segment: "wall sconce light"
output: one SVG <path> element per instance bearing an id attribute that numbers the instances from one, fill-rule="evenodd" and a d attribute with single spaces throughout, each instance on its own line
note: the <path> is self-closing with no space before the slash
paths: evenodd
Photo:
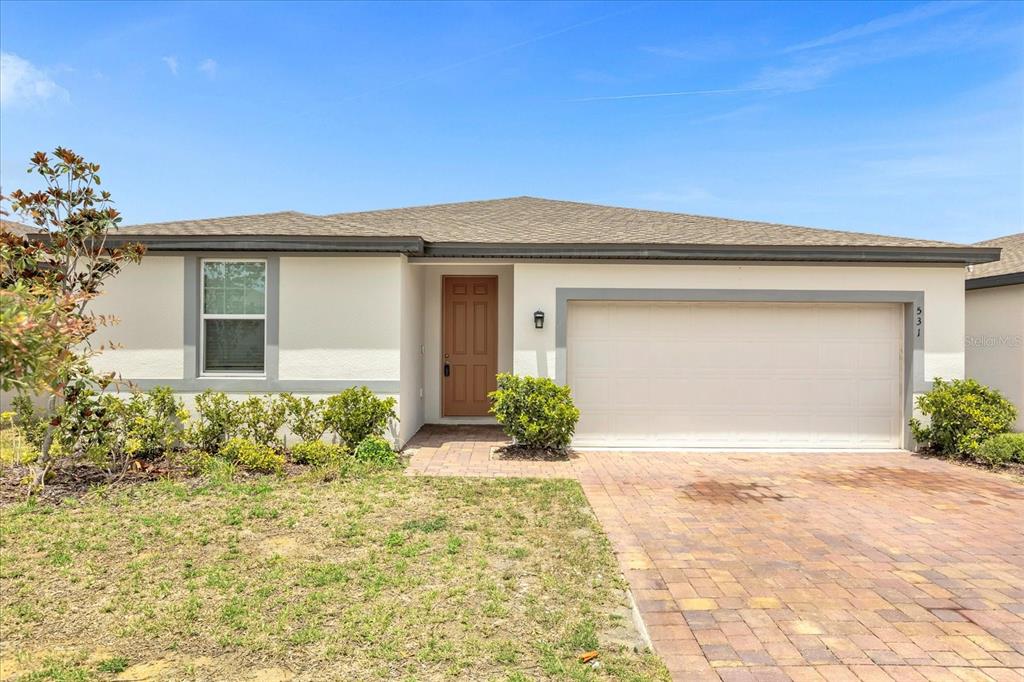
<path id="1" fill-rule="evenodd" d="M 545 315 L 543 311 L 538 310 L 534 314 L 534 323 L 536 329 L 543 329 L 544 325 L 544 321 Z"/>

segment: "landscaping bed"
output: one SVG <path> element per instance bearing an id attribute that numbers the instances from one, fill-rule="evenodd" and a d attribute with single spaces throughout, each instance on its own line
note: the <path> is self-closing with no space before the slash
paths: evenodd
<path id="1" fill-rule="evenodd" d="M 99 488 L 56 504 L 34 502 L 5 504 L 0 522 L 0 668 L 3 679 L 501 679 L 668 679 L 663 666 L 653 654 L 633 651 L 637 639 L 614 557 L 577 484 L 570 481 L 443 479 L 404 476 L 400 470 L 358 466 L 340 472 L 324 469 L 287 477 L 195 478 Z M 597 648 L 599 666 L 580 664 L 579 654 Z"/>

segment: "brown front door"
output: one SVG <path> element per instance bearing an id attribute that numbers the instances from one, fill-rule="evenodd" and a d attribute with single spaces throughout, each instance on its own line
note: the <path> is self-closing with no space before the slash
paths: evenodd
<path id="1" fill-rule="evenodd" d="M 443 281 L 443 352 L 442 375 L 444 416 L 487 416 L 489 407 L 487 393 L 496 389 L 497 357 L 497 277 L 444 276 Z"/>

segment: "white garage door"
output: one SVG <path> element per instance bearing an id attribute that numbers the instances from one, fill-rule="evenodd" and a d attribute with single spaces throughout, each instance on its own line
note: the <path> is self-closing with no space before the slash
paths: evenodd
<path id="1" fill-rule="evenodd" d="M 567 378 L 581 415 L 574 443 L 579 446 L 734 447 L 819 448 L 902 448 L 902 356 L 903 312 L 899 304 L 705 303 L 659 302 L 571 302 L 568 309 Z"/>

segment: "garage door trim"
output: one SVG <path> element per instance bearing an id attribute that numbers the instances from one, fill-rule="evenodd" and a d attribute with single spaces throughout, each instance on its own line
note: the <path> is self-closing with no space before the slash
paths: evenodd
<path id="1" fill-rule="evenodd" d="M 914 394 L 928 391 L 929 386 L 924 377 L 923 361 L 924 349 L 924 291 L 874 290 L 789 290 L 767 289 L 674 289 L 652 288 L 556 288 L 555 332 L 556 336 L 556 382 L 565 385 L 567 380 L 568 307 L 571 301 L 649 301 L 710 302 L 869 303 L 903 303 L 904 313 L 904 418 L 912 414 Z M 903 447 L 910 449 L 914 444 L 908 427 L 903 424 Z"/>

